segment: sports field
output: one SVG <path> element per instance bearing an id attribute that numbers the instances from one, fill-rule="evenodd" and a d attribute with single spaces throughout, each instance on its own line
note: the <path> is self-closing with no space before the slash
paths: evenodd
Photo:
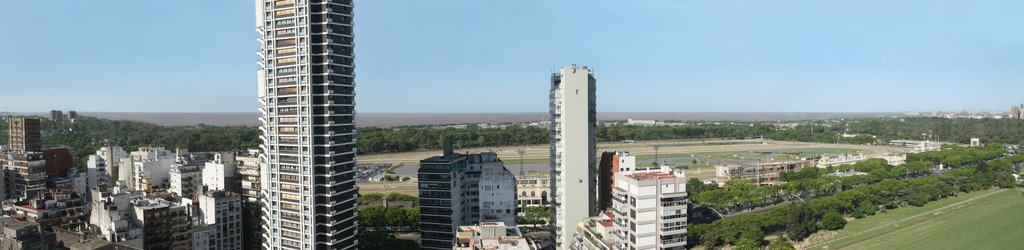
<path id="1" fill-rule="evenodd" d="M 1024 215 L 1024 191 L 1017 189 L 993 189 L 975 192 L 933 202 L 921 207 L 905 207 L 850 222 L 833 241 L 818 245 L 814 245 L 809 249 L 1020 249 L 1024 244 Z"/>

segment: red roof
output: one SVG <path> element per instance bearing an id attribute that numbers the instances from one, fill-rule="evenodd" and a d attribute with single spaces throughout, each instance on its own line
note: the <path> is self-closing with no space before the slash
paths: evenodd
<path id="1" fill-rule="evenodd" d="M 603 213 L 608 217 L 612 219 L 614 219 L 616 217 L 615 214 L 616 213 L 608 212 Z"/>
<path id="2" fill-rule="evenodd" d="M 602 220 L 597 222 L 604 227 L 612 227 L 612 221 L 610 220 Z"/>

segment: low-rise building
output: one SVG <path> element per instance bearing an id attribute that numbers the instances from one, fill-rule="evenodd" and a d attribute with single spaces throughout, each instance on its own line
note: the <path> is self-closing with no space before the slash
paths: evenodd
<path id="1" fill-rule="evenodd" d="M 550 177 L 547 175 L 530 175 L 528 176 L 522 176 L 518 177 L 516 186 L 517 192 L 517 198 L 520 211 L 527 207 L 545 207 L 550 208 L 550 199 L 548 193 L 550 190 Z"/>
<path id="2" fill-rule="evenodd" d="M 732 180 L 738 180 L 742 179 L 749 180 L 753 183 L 759 185 L 773 185 L 782 183 L 780 173 L 785 172 L 792 172 L 799 171 L 805 168 L 810 168 L 814 166 L 814 162 L 810 160 L 802 160 L 798 161 L 790 161 L 780 162 L 760 163 L 740 165 L 734 165 L 716 166 L 716 174 L 718 183 L 722 185 L 726 182 Z"/>
<path id="3" fill-rule="evenodd" d="M 872 158 L 877 158 L 885 160 L 889 165 L 898 166 L 906 163 L 907 158 L 907 154 L 903 153 L 888 152 L 878 156 Z"/>
<path id="4" fill-rule="evenodd" d="M 25 221 L 19 221 L 13 218 L 0 218 L 0 227 L 3 231 L 0 231 L 0 249 L 9 250 L 42 250 L 57 249 L 55 244 L 57 241 L 56 236 L 51 232 L 43 230 L 41 226 L 35 222 Z"/>
<path id="5" fill-rule="evenodd" d="M 467 226 L 458 226 L 456 243 L 452 250 L 533 250 L 538 248 L 530 244 L 517 227 L 513 226 L 508 226 L 502 222 L 484 222 L 479 225 Z"/>
<path id="6" fill-rule="evenodd" d="M 942 143 L 928 140 L 920 141 L 922 140 L 890 140 L 890 146 L 906 148 L 911 149 L 913 153 L 917 153 L 941 150 Z"/>
<path id="7" fill-rule="evenodd" d="M 817 164 L 817 168 L 825 168 L 838 166 L 842 165 L 853 164 L 867 159 L 869 158 L 862 153 L 857 151 L 857 153 L 841 154 L 827 154 L 821 155 L 820 159 L 818 159 Z"/>
<path id="8" fill-rule="evenodd" d="M 618 244 L 616 240 L 614 224 L 615 213 L 611 212 L 602 212 L 599 216 L 591 217 L 577 225 L 576 238 L 576 242 L 570 246 L 570 249 L 579 250 L 613 250 Z"/>

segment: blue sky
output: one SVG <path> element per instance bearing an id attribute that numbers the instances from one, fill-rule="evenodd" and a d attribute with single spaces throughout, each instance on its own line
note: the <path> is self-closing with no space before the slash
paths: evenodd
<path id="1" fill-rule="evenodd" d="M 548 76 L 561 65 L 578 64 L 596 68 L 599 112 L 709 112 L 969 110 L 1003 110 L 1024 100 L 1024 14 L 1024 0 L 963 1 L 959 0 L 854 1 L 786 0 L 727 1 L 723 0 L 561 1 L 531 0 L 501 1 L 461 0 L 356 0 L 357 103 L 359 112 L 547 112 Z M 256 49 L 253 0 L 186 0 L 28 1 L 0 0 L 0 17 L 5 35 L 0 41 L 0 76 L 0 111 L 40 111 L 66 108 L 84 111 L 169 112 L 256 112 Z"/>

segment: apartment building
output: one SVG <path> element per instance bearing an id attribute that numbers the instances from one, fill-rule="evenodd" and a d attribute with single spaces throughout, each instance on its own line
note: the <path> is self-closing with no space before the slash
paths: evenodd
<path id="1" fill-rule="evenodd" d="M 674 171 L 668 167 L 663 167 L 659 170 L 653 170 L 630 172 L 621 172 L 617 175 L 612 207 L 614 224 L 612 232 L 618 242 L 618 249 L 685 249 L 687 228 L 687 209 L 688 199 L 685 174 L 681 171 Z"/>
<path id="2" fill-rule="evenodd" d="M 355 100 L 353 18 L 353 0 L 259 0 L 255 3 L 258 38 L 260 46 L 257 76 L 261 117 L 262 161 L 262 210 L 264 239 L 262 249 L 357 249 L 358 245 L 357 189 L 354 178 L 356 157 Z M 293 207 L 310 213 L 285 212 L 284 207 Z"/>
<path id="3" fill-rule="evenodd" d="M 552 233 L 555 237 L 555 248 L 562 248 L 572 240 L 576 225 L 584 219 L 596 214 L 597 202 L 597 191 L 596 141 L 595 133 L 597 121 L 596 116 L 596 81 L 593 70 L 585 66 L 579 68 L 574 65 L 570 67 L 563 67 L 556 73 L 551 76 L 550 103 L 551 126 L 550 131 L 551 171 L 552 223 Z"/>
<path id="4" fill-rule="evenodd" d="M 516 182 L 514 174 L 506 169 L 503 163 L 494 152 L 486 152 L 478 154 L 457 154 L 452 151 L 450 144 L 446 143 L 444 154 L 422 160 L 418 171 L 419 181 L 421 248 L 426 249 L 451 249 L 456 237 L 456 231 L 460 225 L 472 225 L 488 222 L 502 222 L 508 225 L 515 225 L 516 209 Z"/>

